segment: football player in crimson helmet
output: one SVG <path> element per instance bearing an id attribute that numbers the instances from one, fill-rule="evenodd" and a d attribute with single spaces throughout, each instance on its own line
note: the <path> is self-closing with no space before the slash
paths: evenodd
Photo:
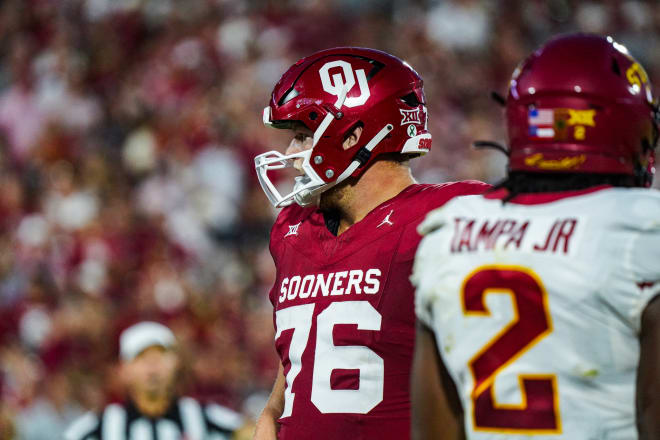
<path id="1" fill-rule="evenodd" d="M 266 125 L 284 129 L 300 129 L 286 155 L 274 150 L 255 157 L 255 164 L 261 185 L 274 207 L 281 207 L 295 202 L 302 206 L 315 203 L 320 194 L 352 177 L 359 178 L 379 156 L 388 153 L 400 153 L 406 155 L 426 154 L 431 149 L 431 136 L 427 129 L 427 116 L 421 78 L 408 64 L 392 56 L 376 50 L 357 48 L 337 48 L 320 52 L 300 60 L 283 75 L 273 90 L 269 104 L 263 111 L 263 120 Z M 296 178 L 294 190 L 282 196 L 268 176 L 268 170 L 295 167 L 304 173 Z M 299 143 L 307 145 L 304 149 Z"/>
<path id="2" fill-rule="evenodd" d="M 427 212 L 457 195 L 481 193 L 489 187 L 481 182 L 462 182 L 437 185 L 415 184 L 407 159 L 430 152 L 431 144 L 421 78 L 409 65 L 392 55 L 372 49 L 347 47 L 321 51 L 298 61 L 285 73 L 275 87 L 263 115 L 265 125 L 291 130 L 292 140 L 285 154 L 273 150 L 254 159 L 261 185 L 273 206 L 283 207 L 271 232 L 270 247 L 278 272 L 269 298 L 274 307 L 275 344 L 282 363 L 270 398 L 257 424 L 256 439 L 335 439 L 410 438 L 409 377 L 414 338 L 413 288 L 408 278 L 419 237 L 415 228 Z M 300 171 L 291 192 L 280 191 L 269 176 L 269 170 L 292 167 Z"/>
<path id="3" fill-rule="evenodd" d="M 418 326 L 412 384 L 414 438 L 506 439 L 510 437 L 660 439 L 660 300 L 660 193 L 648 189 L 654 173 L 654 151 L 658 138 L 658 108 L 647 73 L 626 48 L 609 37 L 586 34 L 568 34 L 551 40 L 530 55 L 513 73 L 505 105 L 509 144 L 509 161 L 507 178 L 487 194 L 454 200 L 430 214 L 419 230 L 425 235 L 418 249 L 412 278 L 415 285 Z"/>

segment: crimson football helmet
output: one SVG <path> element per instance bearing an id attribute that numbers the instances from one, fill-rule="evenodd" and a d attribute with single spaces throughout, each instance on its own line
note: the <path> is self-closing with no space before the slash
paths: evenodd
<path id="1" fill-rule="evenodd" d="M 658 109 L 647 74 L 642 66 L 631 56 L 626 48 L 609 37 L 585 34 L 571 34 L 553 39 L 536 51 L 516 69 L 511 80 L 506 103 L 507 126 L 510 144 L 509 171 L 546 172 L 598 173 L 633 175 L 637 186 L 649 186 L 654 172 L 654 149 L 658 136 Z"/>
<path id="2" fill-rule="evenodd" d="M 262 188 L 275 208 L 295 202 L 302 206 L 312 204 L 321 193 L 351 176 L 358 177 L 377 156 L 385 153 L 424 154 L 431 149 L 431 136 L 427 130 L 427 119 L 422 79 L 408 64 L 389 54 L 373 49 L 346 47 L 321 51 L 300 60 L 287 70 L 275 86 L 268 106 L 263 111 L 263 121 L 267 126 L 288 129 L 299 123 L 313 131 L 312 149 L 287 155 L 274 150 L 255 157 L 255 165 Z M 297 177 L 292 192 L 282 196 L 268 176 L 268 170 L 292 167 L 297 159 L 302 159 L 303 175 Z M 359 125 L 363 130 L 357 145 L 345 150 L 342 145 L 345 139 Z"/>

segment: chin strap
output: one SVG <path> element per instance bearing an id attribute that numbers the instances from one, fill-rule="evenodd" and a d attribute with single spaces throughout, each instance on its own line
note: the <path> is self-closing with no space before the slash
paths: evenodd
<path id="1" fill-rule="evenodd" d="M 342 174 L 338 177 L 334 183 L 336 185 L 350 176 L 361 166 L 363 166 L 370 157 L 373 150 L 394 128 L 392 124 L 387 124 L 363 147 L 357 152 L 352 162 Z"/>
<path id="2" fill-rule="evenodd" d="M 322 193 L 344 181 L 354 173 L 359 167 L 364 165 L 370 156 L 373 150 L 394 128 L 392 124 L 387 124 L 363 147 L 357 153 L 351 163 L 338 178 L 334 181 L 310 190 L 303 190 L 295 194 L 294 198 L 297 203 L 302 206 L 307 206 L 313 204 L 317 198 Z"/>

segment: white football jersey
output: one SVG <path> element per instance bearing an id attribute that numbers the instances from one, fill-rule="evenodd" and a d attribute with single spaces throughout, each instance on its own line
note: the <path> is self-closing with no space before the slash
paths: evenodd
<path id="1" fill-rule="evenodd" d="M 439 351 L 456 385 L 463 406 L 467 439 L 533 438 L 538 439 L 637 439 L 634 401 L 641 315 L 648 302 L 660 292 L 660 191 L 601 187 L 585 191 L 547 194 L 525 194 L 503 204 L 501 191 L 484 196 L 463 196 L 430 213 L 419 229 L 425 236 L 417 252 L 412 279 L 417 288 L 416 311 L 419 320 L 435 332 Z"/>

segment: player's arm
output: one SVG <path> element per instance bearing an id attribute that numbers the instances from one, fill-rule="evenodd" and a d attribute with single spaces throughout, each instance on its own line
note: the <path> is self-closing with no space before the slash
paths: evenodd
<path id="1" fill-rule="evenodd" d="M 277 437 L 278 425 L 277 421 L 281 415 L 284 409 L 284 401 L 285 379 L 281 362 L 279 368 L 273 389 L 264 409 L 257 421 L 253 440 L 276 440 Z"/>
<path id="2" fill-rule="evenodd" d="M 412 432 L 414 440 L 449 439 L 453 440 L 466 439 L 463 427 L 463 412 L 455 386 L 439 355 L 434 334 L 427 326 L 418 321 L 417 325 L 415 351 L 414 356 L 411 382 L 412 404 Z"/>
<path id="3" fill-rule="evenodd" d="M 637 427 L 640 435 L 640 440 L 653 440 L 660 439 L 660 297 L 656 296 L 647 306 L 642 315 L 640 339 L 640 358 L 637 381 L 636 406 Z"/>

